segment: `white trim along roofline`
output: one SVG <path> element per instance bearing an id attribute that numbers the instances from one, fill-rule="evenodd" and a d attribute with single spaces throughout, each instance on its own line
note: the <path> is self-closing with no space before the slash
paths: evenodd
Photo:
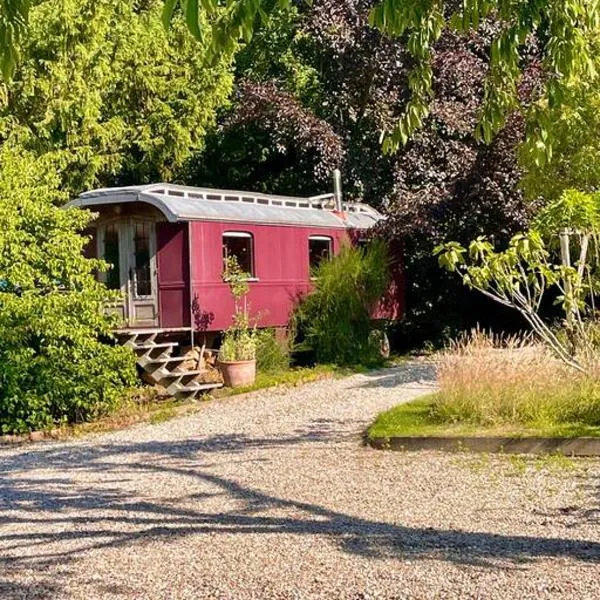
<path id="1" fill-rule="evenodd" d="M 366 229 L 385 217 L 367 204 L 344 202 L 343 213 L 334 212 L 333 194 L 326 194 L 305 198 L 206 188 L 200 188 L 162 183 L 148 185 L 98 189 L 83 193 L 76 199 L 68 203 L 67 207 L 91 208 L 106 205 L 141 202 L 154 206 L 171 222 L 192 221 L 212 221 L 335 228 L 353 228 Z"/>

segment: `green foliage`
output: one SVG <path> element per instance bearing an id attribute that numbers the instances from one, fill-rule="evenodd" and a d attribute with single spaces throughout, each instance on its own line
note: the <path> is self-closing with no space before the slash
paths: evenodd
<path id="1" fill-rule="evenodd" d="M 5 80 L 7 80 L 13 75 L 19 56 L 18 47 L 18 43 L 21 37 L 25 35 L 27 21 L 31 0 L 2 0 L 0 4 L 0 69 Z"/>
<path id="2" fill-rule="evenodd" d="M 130 350 L 101 343 L 100 338 L 109 338 L 113 322 L 103 314 L 103 306 L 113 298 L 94 277 L 94 270 L 107 268 L 103 262 L 84 258 L 82 251 L 88 240 L 78 233 L 90 222 L 91 214 L 78 209 L 62 210 L 55 206 L 64 196 L 57 191 L 58 180 L 48 163 L 5 145 L 0 150 L 0 306 L 0 428 L 3 432 L 20 432 L 48 427 L 56 423 L 80 421 L 96 417 L 119 404 L 125 386 L 133 385 L 135 378 L 135 360 Z"/>
<path id="3" fill-rule="evenodd" d="M 573 189 L 567 189 L 555 200 L 550 202 L 539 211 L 533 222 L 533 227 L 547 239 L 555 236 L 563 229 L 570 229 L 582 233 L 591 233 L 600 231 L 600 193 L 588 193 Z"/>
<path id="4" fill-rule="evenodd" d="M 254 360 L 256 357 L 256 337 L 254 331 L 238 321 L 225 332 L 222 343 L 219 350 L 219 360 L 224 362 L 245 361 Z"/>
<path id="5" fill-rule="evenodd" d="M 85 188 L 116 183 L 139 183 L 152 180 L 170 180 L 192 152 L 202 148 L 206 131 L 214 125 L 216 109 L 226 103 L 231 87 L 230 59 L 224 56 L 208 65 L 204 52 L 211 40 L 198 43 L 189 36 L 180 18 L 175 19 L 172 28 L 166 31 L 161 21 L 162 0 L 150 0 L 141 5 L 134 0 L 46 0 L 32 6 L 29 16 L 28 34 L 21 44 L 19 65 L 12 78 L 0 92 L 0 136 L 5 139 L 11 137 L 36 155 L 49 154 L 55 162 L 55 168 L 61 172 L 62 186 L 72 196 Z"/>
<path id="6" fill-rule="evenodd" d="M 256 332 L 256 348 L 257 368 L 259 372 L 270 373 L 277 373 L 287 370 L 290 366 L 290 350 L 288 341 L 279 339 L 275 330 L 271 329 L 263 329 Z"/>
<path id="7" fill-rule="evenodd" d="M 366 248 L 357 248 L 345 244 L 338 255 L 329 261 L 322 261 L 314 272 L 314 289 L 299 303 L 294 316 L 299 333 L 304 337 L 304 344 L 313 350 L 318 361 L 339 364 L 375 363 L 380 360 L 379 347 L 376 336 L 371 335 L 373 330 L 372 313 L 387 290 L 389 272 L 389 260 L 386 247 L 382 241 L 375 240 Z"/>
<path id="8" fill-rule="evenodd" d="M 415 63 L 410 79 L 411 98 L 404 116 L 388 140 L 391 149 L 404 142 L 421 125 L 428 114 L 432 88 L 431 62 L 433 46 L 444 28 L 449 27 L 461 31 L 478 28 L 481 23 L 493 17 L 503 24 L 498 30 L 490 48 L 490 67 L 486 83 L 484 108 L 479 127 L 480 136 L 489 143 L 502 125 L 507 114 L 518 105 L 517 85 L 522 72 L 522 51 L 531 35 L 537 35 L 542 42 L 542 52 L 548 76 L 544 97 L 552 104 L 558 103 L 569 81 L 575 76 L 592 77 L 595 73 L 592 63 L 591 31 L 598 31 L 599 5 L 582 0 L 540 2 L 536 0 L 514 3 L 501 0 L 465 0 L 460 11 L 454 13 L 450 3 L 430 0 L 398 4 L 395 0 L 383 0 L 372 11 L 372 22 L 388 34 L 407 38 L 407 47 Z M 545 145 L 545 131 L 543 121 L 538 120 L 530 132 L 538 144 Z"/>
<path id="9" fill-rule="evenodd" d="M 429 396 L 401 404 L 379 415 L 367 431 L 368 438 L 372 440 L 376 439 L 409 436 L 480 436 L 525 437 L 600 437 L 600 426 L 587 424 L 578 421 L 572 422 L 540 422 L 521 424 L 516 423 L 492 425 L 482 425 L 469 421 L 441 421 L 434 411 L 435 401 L 440 397 L 436 394 Z M 481 464 L 472 466 L 480 468 Z M 544 466 L 542 461 L 539 466 Z"/>
<path id="10" fill-rule="evenodd" d="M 600 90 L 596 80 L 579 79 L 568 86 L 559 105 L 541 104 L 537 111 L 543 111 L 545 122 L 544 133 L 547 143 L 530 136 L 522 148 L 520 154 L 520 162 L 524 169 L 523 187 L 528 196 L 533 199 L 540 196 L 549 202 L 555 201 L 568 189 L 577 189 L 587 193 L 600 192 L 600 140 L 597 133 L 600 128 Z M 549 144 L 553 152 L 547 155 L 546 148 Z M 531 120 L 530 127 L 535 127 L 535 120 Z"/>
<path id="11" fill-rule="evenodd" d="M 248 279 L 251 275 L 242 270 L 235 256 L 229 256 L 224 259 L 224 269 L 223 280 L 229 285 L 236 304 L 236 312 L 239 312 L 239 303 L 249 291 L 249 286 Z"/>
<path id="12" fill-rule="evenodd" d="M 423 123 L 429 113 L 432 96 L 432 61 L 434 44 L 445 29 L 466 30 L 477 29 L 482 22 L 494 17 L 501 23 L 490 50 L 490 68 L 486 88 L 486 100 L 480 127 L 481 136 L 489 142 L 502 124 L 506 115 L 517 105 L 517 84 L 522 71 L 522 49 L 533 34 L 543 40 L 542 53 L 548 74 L 545 97 L 552 105 L 560 100 L 570 79 L 575 75 L 594 76 L 589 33 L 598 29 L 599 11 L 597 3 L 584 0 L 556 0 L 549 2 L 534 0 L 516 3 L 499 0 L 466 0 L 459 11 L 455 12 L 455 4 L 438 0 L 422 0 L 400 3 L 395 0 L 382 0 L 371 10 L 371 23 L 386 34 L 406 40 L 406 47 L 414 65 L 409 76 L 410 99 L 403 117 L 385 139 L 384 148 L 390 152 L 405 142 Z M 219 4 L 210 0 L 181 0 L 189 29 L 200 40 L 203 34 L 199 24 L 199 4 L 211 18 L 214 47 L 230 50 L 234 39 L 242 38 L 247 41 L 251 38 L 256 20 L 264 10 L 271 11 L 291 5 L 289 0 L 262 2 L 258 0 L 239 0 L 227 3 L 227 11 L 218 11 Z M 540 121 L 534 133 L 538 144 L 545 145 L 544 127 Z M 166 21 L 171 17 L 176 1 L 167 0 L 165 9 Z"/>
<path id="13" fill-rule="evenodd" d="M 561 259 L 557 259 L 538 231 L 532 230 L 513 237 L 505 250 L 496 251 L 492 243 L 484 237 L 480 237 L 470 243 L 468 250 L 455 242 L 439 245 L 434 251 L 441 267 L 451 272 L 459 273 L 465 285 L 482 293 L 500 304 L 518 311 L 544 343 L 569 366 L 581 371 L 586 370 L 578 354 L 584 353 L 585 362 L 594 358 L 585 355 L 591 349 L 586 318 L 592 312 L 586 302 L 588 295 L 594 291 L 588 282 L 592 272 L 588 251 L 591 234 L 587 232 L 580 237 L 579 258 L 575 265 L 570 264 L 566 256 L 569 252 L 570 244 L 569 233 L 561 233 Z M 555 301 L 562 306 L 570 344 L 566 344 L 540 315 L 541 305 L 545 292 L 554 287 L 559 293 Z M 556 216 L 551 205 L 546 214 L 544 222 L 546 226 L 554 222 Z M 574 211 L 574 216 L 589 223 L 587 212 Z M 572 194 L 571 200 L 578 198 L 577 194 Z"/>
<path id="14" fill-rule="evenodd" d="M 548 287 L 557 283 L 564 274 L 562 267 L 549 263 L 549 254 L 539 233 L 533 231 L 527 234 L 518 234 L 512 238 L 506 250 L 496 251 L 492 243 L 482 236 L 471 242 L 468 250 L 455 242 L 451 242 L 437 247 L 434 252 L 438 257 L 440 266 L 450 271 L 462 270 L 464 283 L 468 286 L 495 294 L 499 300 L 511 305 L 514 297 L 520 297 L 526 290 L 531 290 L 531 299 L 537 306 L 540 295 Z M 467 264 L 467 258 L 471 260 L 471 264 Z"/>
<path id="15" fill-rule="evenodd" d="M 237 260 L 234 256 L 224 258 L 224 269 L 223 280 L 229 284 L 234 300 L 234 312 L 232 316 L 233 322 L 224 334 L 222 343 L 219 352 L 219 359 L 225 362 L 253 360 L 256 358 L 256 327 L 251 326 L 248 309 L 246 296 L 249 290 L 248 274 L 242 270 Z"/>
<path id="16" fill-rule="evenodd" d="M 386 34 L 405 39 L 414 66 L 410 75 L 411 98 L 404 116 L 386 140 L 386 149 L 390 151 L 408 139 L 423 123 L 429 112 L 432 89 L 432 53 L 434 44 L 444 29 L 477 29 L 480 23 L 494 16 L 502 23 L 492 45 L 485 106 L 480 128 L 482 137 L 488 142 L 516 103 L 518 78 L 521 74 L 521 51 L 529 37 L 536 34 L 542 42 L 542 55 L 548 75 L 545 86 L 545 97 L 552 106 L 560 102 L 569 82 L 574 76 L 581 75 L 588 78 L 594 75 L 589 31 L 598 31 L 599 4 L 585 0 L 566 0 L 510 2 L 503 0 L 466 0 L 459 11 L 455 11 L 455 4 L 441 0 L 422 0 L 400 3 L 395 0 L 382 0 L 372 10 L 371 22 Z M 202 44 L 209 40 L 212 57 L 222 52 L 230 56 L 241 38 L 247 42 L 251 39 L 256 23 L 262 21 L 266 13 L 292 6 L 290 0 L 234 0 L 224 3 L 213 0 L 164 0 L 162 19 L 164 24 L 170 25 L 179 6 L 189 30 Z M 27 39 L 24 25 L 30 0 L 3 1 L 4 16 L 0 24 L 0 46 L 5 76 L 10 75 L 16 61 L 16 48 Z M 535 143 L 548 148 L 545 124 L 542 113 L 538 113 L 539 118 L 531 133 Z M 53 9 L 57 16 L 62 16 L 62 10 Z"/>

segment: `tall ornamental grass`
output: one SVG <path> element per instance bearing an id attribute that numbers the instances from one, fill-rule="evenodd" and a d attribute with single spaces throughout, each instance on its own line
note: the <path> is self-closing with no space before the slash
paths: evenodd
<path id="1" fill-rule="evenodd" d="M 581 374 L 554 357 L 542 346 L 532 344 L 529 337 L 500 338 L 475 331 L 452 344 L 440 357 L 438 369 L 440 392 L 434 404 L 432 417 L 441 422 L 459 422 L 487 426 L 506 425 L 555 425 L 573 423 L 600 425 L 600 379 L 597 374 Z"/>
<path id="2" fill-rule="evenodd" d="M 389 258 L 385 244 L 377 239 L 364 248 L 358 248 L 345 244 L 334 259 L 322 261 L 314 273 L 314 289 L 297 307 L 294 322 L 299 333 L 304 339 L 304 345 L 312 349 L 318 362 L 345 364 L 373 363 L 380 359 L 379 337 L 372 335 L 374 328 L 372 316 L 377 305 L 387 290 L 388 284 Z"/>

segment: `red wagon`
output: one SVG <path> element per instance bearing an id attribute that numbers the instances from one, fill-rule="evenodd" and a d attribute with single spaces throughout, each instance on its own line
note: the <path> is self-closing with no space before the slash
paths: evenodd
<path id="1" fill-rule="evenodd" d="M 84 193 L 68 205 L 91 209 L 98 214 L 91 233 L 90 255 L 103 257 L 114 266 L 110 272 L 103 275 L 108 287 L 121 291 L 122 300 L 115 308 L 122 322 L 122 333 L 131 333 L 133 339 L 156 339 L 156 334 L 193 332 L 197 339 L 202 335 L 209 341 L 231 324 L 233 301 L 228 285 L 223 282 L 223 255 L 234 255 L 244 270 L 250 274 L 250 288 L 248 300 L 259 327 L 286 327 L 294 303 L 311 287 L 310 269 L 321 260 L 336 253 L 345 239 L 359 240 L 366 230 L 383 218 L 375 209 L 364 204 L 343 202 L 332 194 L 302 198 L 203 188 L 158 183 L 149 185 L 100 189 Z M 395 301 L 387 304 L 383 317 L 398 319 L 403 311 L 401 295 L 397 294 Z M 401 282 L 395 281 L 397 289 L 402 289 Z"/>

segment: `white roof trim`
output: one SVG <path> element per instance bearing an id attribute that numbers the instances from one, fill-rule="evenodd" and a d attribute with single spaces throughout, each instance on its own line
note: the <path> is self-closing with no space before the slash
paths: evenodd
<path id="1" fill-rule="evenodd" d="M 239 191 L 192 187 L 162 183 L 148 185 L 98 189 L 81 194 L 78 199 L 72 201 L 66 206 L 90 207 L 111 204 L 118 204 L 134 202 L 144 202 L 155 207 L 171 222 L 194 220 L 303 226 L 337 228 L 343 229 L 349 227 L 368 228 L 384 217 L 370 206 L 358 203 L 343 203 L 345 216 L 335 213 L 331 194 L 303 198 L 299 197 L 281 196 Z"/>

